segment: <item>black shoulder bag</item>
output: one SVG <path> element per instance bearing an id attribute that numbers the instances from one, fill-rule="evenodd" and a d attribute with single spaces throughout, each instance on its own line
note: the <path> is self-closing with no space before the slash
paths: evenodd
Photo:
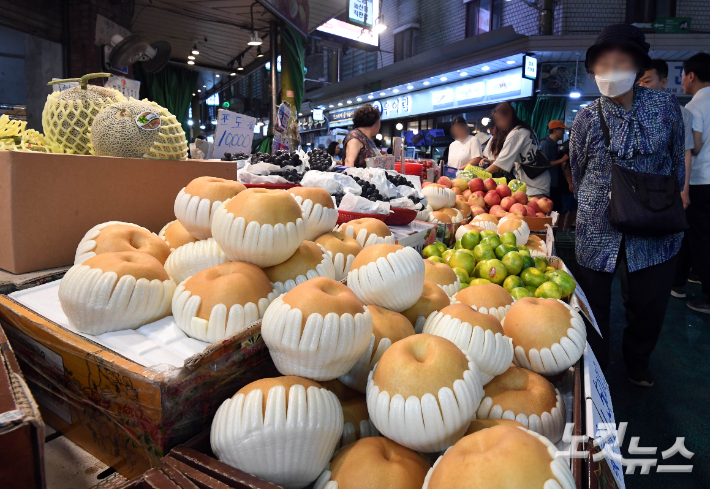
<path id="1" fill-rule="evenodd" d="M 670 176 L 637 172 L 614 163 L 615 153 L 610 150 L 611 141 L 609 128 L 603 113 L 600 100 L 598 105 L 599 117 L 606 148 L 612 158 L 612 189 L 610 201 L 610 223 L 617 230 L 625 234 L 643 237 L 659 237 L 677 233 L 687 230 L 688 226 L 677 180 L 674 174 L 675 164 L 671 169 Z"/>

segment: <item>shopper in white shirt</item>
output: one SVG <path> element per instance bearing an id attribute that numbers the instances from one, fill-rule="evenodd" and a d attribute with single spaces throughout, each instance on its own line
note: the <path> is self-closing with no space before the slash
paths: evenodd
<path id="1" fill-rule="evenodd" d="M 538 148 L 538 139 L 531 127 L 526 123 L 519 119 L 515 110 L 509 102 L 503 102 L 496 107 L 493 113 L 496 129 L 495 134 L 486 147 L 486 164 L 490 164 L 486 170 L 491 173 L 495 173 L 501 170 L 512 173 L 521 181 L 527 184 L 527 193 L 529 197 L 550 196 L 550 174 L 548 169 L 534 178 L 529 177 L 522 167 L 522 163 L 530 163 L 535 161 Z"/>
<path id="2" fill-rule="evenodd" d="M 694 97 L 685 107 L 692 113 L 692 125 L 694 140 L 694 147 L 692 152 L 695 157 L 692 167 L 689 190 L 690 204 L 688 208 L 689 234 L 694 271 L 699 277 L 705 294 L 710 297 L 710 260 L 707 256 L 707 252 L 710 247 L 710 197 L 710 54 L 700 52 L 684 62 L 682 82 L 685 93 Z M 710 299 L 704 299 L 687 302 L 688 307 L 698 312 L 710 314 Z"/>
<path id="3" fill-rule="evenodd" d="M 457 115 L 452 122 L 450 132 L 451 136 L 455 139 L 449 146 L 447 166 L 458 169 L 462 169 L 469 165 L 477 166 L 482 158 L 482 153 L 481 144 L 477 138 L 471 135 L 469 126 L 463 117 Z"/>

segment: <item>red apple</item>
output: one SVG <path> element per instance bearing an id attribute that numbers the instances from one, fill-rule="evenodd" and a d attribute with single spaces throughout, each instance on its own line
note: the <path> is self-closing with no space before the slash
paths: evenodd
<path id="1" fill-rule="evenodd" d="M 493 178 L 488 178 L 483 182 L 486 191 L 491 191 L 496 189 L 497 185 L 497 184 Z"/>
<path id="2" fill-rule="evenodd" d="M 528 198 L 526 193 L 522 191 L 518 190 L 520 191 L 517 191 L 512 195 L 515 200 L 519 203 L 526 205 L 528 202 Z"/>
<path id="3" fill-rule="evenodd" d="M 512 195 L 510 188 L 506 185 L 502 184 L 498 184 L 495 190 L 501 198 L 508 197 Z"/>
<path id="4" fill-rule="evenodd" d="M 493 190 L 489 190 L 486 194 L 484 198 L 486 204 L 487 204 L 491 207 L 500 204 L 501 200 L 500 196 Z"/>
<path id="5" fill-rule="evenodd" d="M 510 210 L 511 206 L 515 204 L 517 202 L 516 201 L 513 197 L 507 196 L 501 200 L 501 204 L 502 208 L 508 211 Z"/>
<path id="6" fill-rule="evenodd" d="M 444 176 L 438 179 L 437 184 L 441 185 L 447 188 L 451 188 L 452 187 L 452 183 L 450 179 L 449 178 Z"/>
<path id="7" fill-rule="evenodd" d="M 526 215 L 526 211 L 524 206 L 523 205 L 519 203 L 515 203 L 510 207 L 509 212 L 517 215 L 522 216 Z"/>
<path id="8" fill-rule="evenodd" d="M 539 207 L 537 202 L 537 198 L 533 198 L 528 202 L 527 206 L 531 207 L 536 213 L 541 211 Z"/>
<path id="9" fill-rule="evenodd" d="M 477 195 L 473 195 L 469 198 L 468 202 L 469 204 L 472 208 L 477 206 L 483 208 L 485 207 L 485 201 L 483 196 Z"/>
<path id="10" fill-rule="evenodd" d="M 502 209 L 504 210 L 502 206 L 498 204 L 490 206 L 490 210 L 489 213 L 493 214 L 494 212 L 499 210 Z"/>
<path id="11" fill-rule="evenodd" d="M 459 191 L 463 191 L 468 188 L 468 181 L 462 178 L 457 178 L 452 181 L 452 186 L 461 190 Z"/>
<path id="12" fill-rule="evenodd" d="M 529 217 L 536 217 L 536 212 L 532 207 L 528 205 L 529 206 L 525 206 L 526 214 Z"/>
<path id="13" fill-rule="evenodd" d="M 472 205 L 471 210 L 472 217 L 473 216 L 475 216 L 486 213 L 486 211 L 483 207 L 477 206 L 473 207 Z"/>
<path id="14" fill-rule="evenodd" d="M 467 189 L 462 192 L 462 196 L 468 201 L 468 200 L 472 194 L 471 190 L 467 188 Z"/>
<path id="15" fill-rule="evenodd" d="M 468 186 L 471 191 L 473 192 L 481 190 L 481 191 L 485 189 L 484 183 L 482 179 L 480 178 L 473 178 L 468 182 Z"/>
<path id="16" fill-rule="evenodd" d="M 536 213 L 536 217 L 541 217 L 543 218 L 547 216 L 543 213 L 541 212 L 537 212 L 539 213 Z"/>
<path id="17" fill-rule="evenodd" d="M 543 197 L 538 200 L 538 206 L 541 212 L 548 214 L 553 210 L 553 203 L 550 199 L 546 197 Z"/>
<path id="18" fill-rule="evenodd" d="M 478 190 L 473 192 L 474 195 L 478 195 L 482 197 L 484 197 L 486 192 L 482 190 Z"/>
<path id="19" fill-rule="evenodd" d="M 454 186 L 452 189 L 456 195 L 462 195 L 462 192 L 460 188 Z"/>

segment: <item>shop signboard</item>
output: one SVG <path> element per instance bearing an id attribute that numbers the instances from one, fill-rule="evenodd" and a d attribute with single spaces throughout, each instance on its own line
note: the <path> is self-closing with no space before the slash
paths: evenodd
<path id="1" fill-rule="evenodd" d="M 221 159 L 225 152 L 236 153 L 242 152 L 250 155 L 256 122 L 255 118 L 218 108 L 217 126 L 214 137 L 214 146 L 212 158 Z"/>
<path id="2" fill-rule="evenodd" d="M 335 36 L 377 47 L 379 44 L 379 35 L 371 30 L 364 29 L 360 26 L 351 24 L 337 19 L 331 19 L 326 22 L 317 28 L 318 31 Z"/>
<path id="3" fill-rule="evenodd" d="M 348 107 L 341 109 L 333 110 L 328 113 L 328 119 L 332 127 L 334 124 L 341 125 L 346 125 L 352 123 L 352 119 L 356 110 L 359 106 L 357 107 Z"/>
<path id="4" fill-rule="evenodd" d="M 375 19 L 379 16 L 379 1 L 367 0 L 348 0 L 348 21 L 359 26 L 367 28 L 371 28 L 374 24 Z"/>
<path id="5" fill-rule="evenodd" d="M 309 0 L 257 0 L 276 16 L 280 18 L 292 27 L 299 31 L 304 37 L 308 37 L 309 17 Z"/>
<path id="6" fill-rule="evenodd" d="M 323 113 L 323 109 L 313 109 L 312 113 L 312 117 L 313 121 L 318 122 L 322 122 L 324 119 Z"/>
<path id="7" fill-rule="evenodd" d="M 522 78 L 520 68 L 504 72 L 480 77 L 473 80 L 469 80 L 389 98 L 378 101 L 383 120 L 418 115 L 456 108 L 461 108 L 494 103 L 512 99 L 531 96 L 533 92 L 533 81 Z M 333 110 L 330 114 L 340 112 Z"/>
<path id="8" fill-rule="evenodd" d="M 525 55 L 523 58 L 523 77 L 528 79 L 535 80 L 537 77 L 537 71 L 538 65 L 537 58 L 531 56 Z"/>
<path id="9" fill-rule="evenodd" d="M 690 33 L 691 23 L 691 18 L 687 17 L 660 17 L 651 25 L 656 33 L 670 33 L 674 34 L 681 33 Z"/>
<path id="10" fill-rule="evenodd" d="M 691 97 L 685 93 L 681 83 L 683 70 L 683 61 L 671 61 L 667 62 L 668 68 L 668 82 L 664 89 L 665 91 L 674 95 L 677 97 Z"/>

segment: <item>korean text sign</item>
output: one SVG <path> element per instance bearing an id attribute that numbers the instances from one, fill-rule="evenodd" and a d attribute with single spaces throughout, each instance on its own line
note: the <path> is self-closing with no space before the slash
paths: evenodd
<path id="1" fill-rule="evenodd" d="M 251 117 L 227 110 L 219 109 L 217 119 L 218 123 L 214 138 L 214 143 L 213 158 L 221 159 L 225 152 L 250 154 L 253 138 L 256 119 Z"/>

